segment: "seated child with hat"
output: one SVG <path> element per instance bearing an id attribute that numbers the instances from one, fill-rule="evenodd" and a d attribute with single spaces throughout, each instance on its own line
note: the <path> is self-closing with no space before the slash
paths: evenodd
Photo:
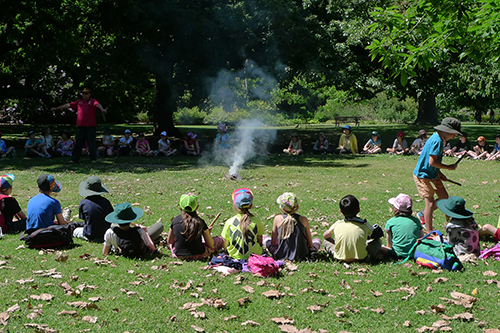
<path id="1" fill-rule="evenodd" d="M 262 236 L 264 233 L 264 227 L 261 219 L 253 215 L 249 210 L 253 204 L 253 194 L 251 190 L 246 188 L 236 189 L 232 194 L 233 204 L 237 214 L 226 221 L 222 232 L 222 236 L 225 240 L 224 245 L 228 252 L 229 256 L 235 259 L 248 259 L 252 253 L 262 255 Z"/>
<path id="2" fill-rule="evenodd" d="M 381 147 L 381 141 L 379 137 L 378 131 L 374 131 L 370 133 L 371 137 L 369 140 L 368 140 L 363 148 L 363 152 L 361 153 L 368 154 L 374 154 L 382 152 Z"/>
<path id="3" fill-rule="evenodd" d="M 414 140 L 411 146 L 411 150 L 410 150 L 413 155 L 420 155 L 426 142 L 427 142 L 427 133 L 425 129 L 421 129 L 418 134 L 418 138 Z"/>
<path id="4" fill-rule="evenodd" d="M 383 235 L 383 231 L 379 228 L 377 228 L 382 234 L 374 235 L 374 227 L 365 220 L 361 219 L 357 215 L 360 211 L 359 201 L 353 195 L 346 195 L 339 201 L 340 211 L 345 218 L 336 222 L 323 234 L 324 240 L 323 244 L 326 251 L 337 260 L 345 262 L 363 261 L 369 261 L 377 256 L 382 244 L 380 239 Z M 369 241 L 368 242 L 368 238 L 373 238 Z"/>
<path id="5" fill-rule="evenodd" d="M 391 205 L 391 211 L 394 216 L 386 222 L 385 228 L 386 234 L 387 246 L 382 246 L 381 252 L 388 255 L 392 259 L 396 260 L 406 258 L 409 252 L 417 240 L 418 239 L 424 236 L 423 228 L 418 218 L 412 216 L 412 200 L 410 196 L 406 194 L 400 193 L 397 197 L 388 199 L 388 201 Z"/>
<path id="6" fill-rule="evenodd" d="M 296 133 L 292 133 L 289 144 L 288 148 L 284 149 L 283 152 L 292 155 L 298 155 L 303 153 L 304 151 L 303 152 L 301 141 Z"/>
<path id="7" fill-rule="evenodd" d="M 26 229 L 26 216 L 20 207 L 19 204 L 15 198 L 11 196 L 13 189 L 13 182 L 15 178 L 13 174 L 8 174 L 0 176 L 0 205 L 2 209 L 0 213 L 4 218 L 0 218 L 0 226 L 2 229 L 2 233 L 17 233 Z M 14 217 L 17 219 L 14 222 Z"/>
<path id="8" fill-rule="evenodd" d="M 457 256 L 472 253 L 479 257 L 480 250 L 478 226 L 473 216 L 473 212 L 465 208 L 466 201 L 462 198 L 457 196 L 450 196 L 450 198 L 438 200 L 436 204 L 439 209 L 445 214 L 447 223 L 445 227 L 445 230 L 448 237 L 448 241 Z"/>
<path id="9" fill-rule="evenodd" d="M 404 139 L 405 135 L 402 131 L 399 131 L 396 138 L 393 143 L 392 147 L 391 148 L 387 148 L 387 152 L 390 154 L 400 155 L 407 154 L 409 153 L 409 149 L 407 143 L 408 142 Z"/>
<path id="10" fill-rule="evenodd" d="M 136 221 L 143 216 L 143 209 L 131 206 L 128 202 L 115 205 L 114 211 L 107 215 L 105 220 L 110 223 L 116 224 L 119 226 L 113 226 L 107 230 L 104 236 L 103 255 L 108 255 L 112 249 L 117 253 L 129 257 L 137 257 L 156 250 L 153 240 L 157 239 L 163 230 L 164 225 L 158 222 L 147 228 L 135 225 L 132 222 Z"/>
<path id="11" fill-rule="evenodd" d="M 62 187 L 60 182 L 56 181 L 53 175 L 47 174 L 41 174 L 37 180 L 38 188 L 40 193 L 29 200 L 27 208 L 26 232 L 30 233 L 35 230 L 48 227 L 55 224 L 62 225 L 67 224 L 67 221 L 63 218 L 60 202 L 56 199 L 51 197 L 51 193 L 59 193 Z M 54 221 L 54 217 L 57 219 Z"/>
<path id="12" fill-rule="evenodd" d="M 82 181 L 79 186 L 79 192 L 80 196 L 84 197 L 79 204 L 79 218 L 85 222 L 83 227 L 74 228 L 73 237 L 101 243 L 103 242 L 105 232 L 110 228 L 111 224 L 105 220 L 105 217 L 113 211 L 113 207 L 108 199 L 101 196 L 103 194 L 110 193 L 107 187 L 103 185 L 100 178 L 96 176 L 91 176 Z"/>
<path id="13" fill-rule="evenodd" d="M 160 139 L 158 142 L 158 155 L 169 156 L 170 156 L 176 153 L 177 151 L 176 149 L 172 149 L 170 140 L 168 140 L 167 133 L 166 131 L 162 131 L 160 135 Z"/>
<path id="14" fill-rule="evenodd" d="M 212 227 L 207 227 L 206 222 L 198 216 L 197 210 L 199 206 L 197 196 L 191 193 L 187 193 L 180 197 L 179 205 L 181 213 L 172 220 L 168 236 L 168 242 L 171 246 L 172 256 L 180 259 L 193 260 L 197 260 L 210 257 L 212 253 L 219 251 L 223 247 L 224 239 L 219 236 L 211 237 Z"/>

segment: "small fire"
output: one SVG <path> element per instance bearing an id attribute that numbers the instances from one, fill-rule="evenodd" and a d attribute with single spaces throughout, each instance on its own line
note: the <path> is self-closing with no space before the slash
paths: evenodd
<path id="1" fill-rule="evenodd" d="M 224 177 L 228 180 L 238 181 L 242 180 L 242 176 L 240 174 L 236 173 L 234 174 L 225 174 Z"/>

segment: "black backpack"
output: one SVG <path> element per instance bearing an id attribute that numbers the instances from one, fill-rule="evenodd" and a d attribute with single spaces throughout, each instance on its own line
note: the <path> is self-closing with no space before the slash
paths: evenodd
<path id="1" fill-rule="evenodd" d="M 141 256 L 146 253 L 146 247 L 142 239 L 139 231 L 140 227 L 135 227 L 127 229 L 126 231 L 122 230 L 118 227 L 114 227 L 113 231 L 117 236 L 117 243 L 118 249 L 120 254 L 126 257 L 133 258 Z"/>
<path id="2" fill-rule="evenodd" d="M 72 234 L 73 232 L 74 226 L 70 224 L 64 225 L 53 225 L 46 228 L 41 228 L 34 231 L 30 233 L 25 232 L 20 236 L 20 240 L 25 242 L 26 245 L 30 248 L 47 248 L 51 249 L 60 248 L 68 248 L 73 246 L 73 238 Z"/>

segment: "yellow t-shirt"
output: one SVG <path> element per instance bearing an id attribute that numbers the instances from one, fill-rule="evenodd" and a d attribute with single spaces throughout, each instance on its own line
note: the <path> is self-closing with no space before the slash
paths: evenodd
<path id="1" fill-rule="evenodd" d="M 355 259 L 360 260 L 365 259 L 368 254 L 366 248 L 366 243 L 368 236 L 372 234 L 374 228 L 367 222 L 358 218 L 352 218 L 354 219 L 340 220 L 334 223 L 328 230 L 333 234 L 335 241 L 334 257 L 339 260 L 346 260 Z"/>
<path id="2" fill-rule="evenodd" d="M 238 214 L 226 221 L 221 236 L 229 243 L 227 247 L 229 256 L 236 259 L 248 259 L 252 253 L 260 255 L 262 254 L 262 248 L 257 240 L 257 236 L 260 236 L 264 234 L 264 227 L 260 218 L 256 217 L 251 217 L 251 223 L 248 230 L 246 242 L 243 239 L 243 235 L 241 230 L 239 227 L 239 222 L 243 216 L 242 214 Z"/>

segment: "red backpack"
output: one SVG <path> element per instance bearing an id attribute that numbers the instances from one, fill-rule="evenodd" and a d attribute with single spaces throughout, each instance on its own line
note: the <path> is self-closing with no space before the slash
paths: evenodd
<path id="1" fill-rule="evenodd" d="M 279 267 L 276 263 L 274 259 L 268 256 L 257 255 L 252 253 L 248 261 L 248 267 L 253 274 L 259 275 L 263 277 L 274 276 L 278 273 Z"/>

